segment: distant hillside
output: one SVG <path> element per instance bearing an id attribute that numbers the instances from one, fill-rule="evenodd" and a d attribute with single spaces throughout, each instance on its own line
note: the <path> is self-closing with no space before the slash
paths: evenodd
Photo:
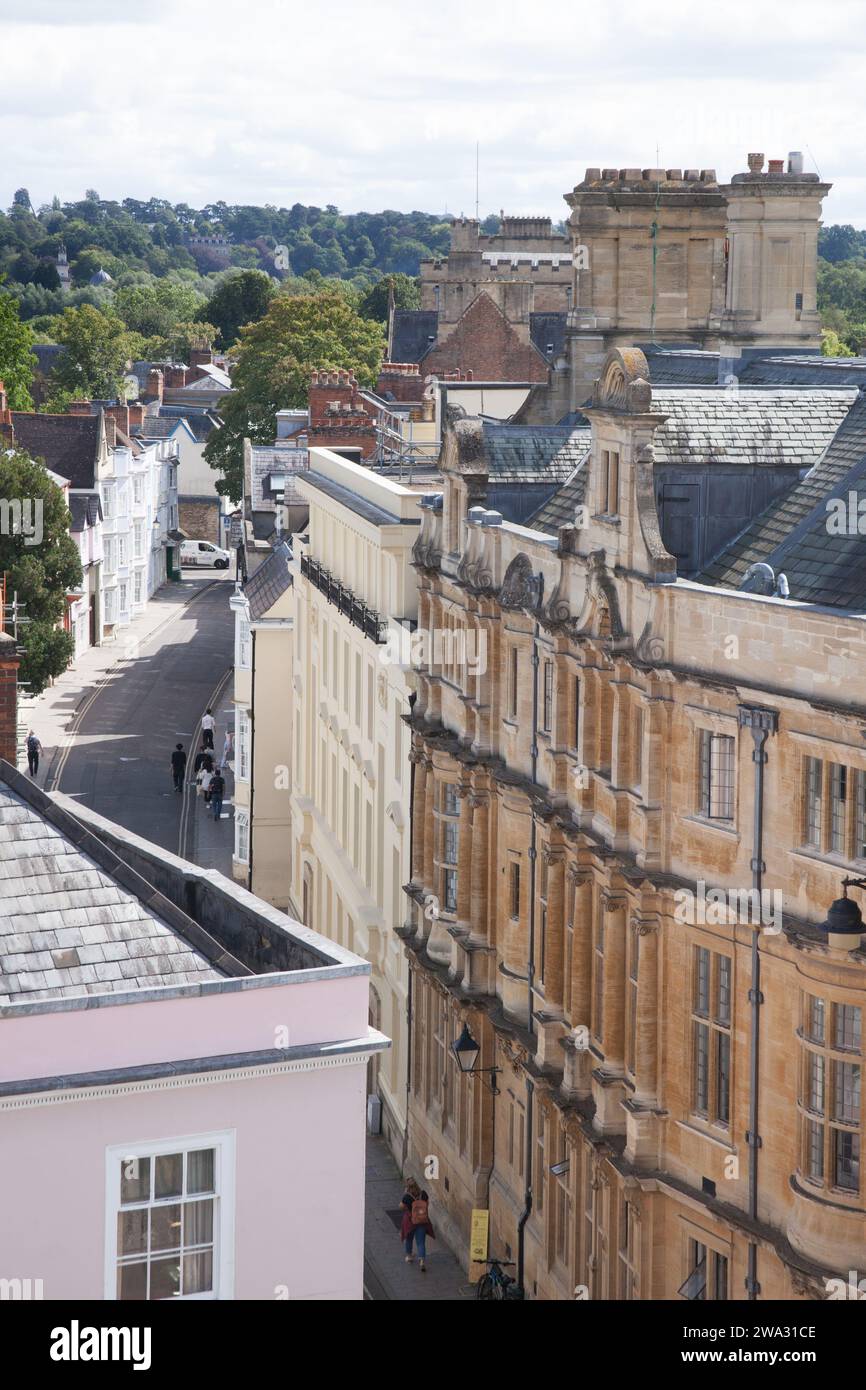
<path id="1" fill-rule="evenodd" d="M 198 209 L 160 199 L 107 201 L 91 189 L 82 201 L 32 208 L 27 189 L 19 189 L 7 215 L 0 213 L 0 275 L 6 274 L 6 288 L 19 300 L 22 319 L 59 312 L 69 302 L 103 303 L 106 283 L 124 287 L 170 276 L 209 296 L 217 277 L 231 267 L 261 269 L 281 279 L 316 273 L 351 282 L 363 293 L 384 274 L 399 272 L 415 277 L 421 258 L 448 254 L 451 220 L 444 215 L 394 212 L 343 214 L 335 207 L 318 208 L 296 204 L 290 208 L 234 206 L 221 202 Z M 62 293 L 56 258 L 64 246 L 71 276 L 70 291 Z M 111 277 L 111 282 L 91 283 L 100 270 Z"/>

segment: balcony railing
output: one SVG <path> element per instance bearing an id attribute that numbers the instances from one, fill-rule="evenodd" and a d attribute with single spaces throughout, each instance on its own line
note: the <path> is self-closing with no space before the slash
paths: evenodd
<path id="1" fill-rule="evenodd" d="M 381 644 L 387 640 L 387 623 L 379 614 L 362 600 L 349 588 L 336 578 L 318 561 L 307 555 L 301 555 L 300 563 L 301 573 L 336 607 L 360 630 L 372 641 Z"/>

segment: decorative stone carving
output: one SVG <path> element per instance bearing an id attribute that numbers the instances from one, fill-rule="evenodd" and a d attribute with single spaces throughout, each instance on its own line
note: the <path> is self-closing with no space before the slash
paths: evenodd
<path id="1" fill-rule="evenodd" d="M 641 662 L 647 665 L 653 665 L 664 659 L 665 647 L 664 642 L 660 635 L 652 633 L 652 623 L 648 619 L 635 647 L 635 657 Z"/>
<path id="2" fill-rule="evenodd" d="M 609 352 L 604 362 L 601 375 L 595 383 L 592 401 L 593 406 L 632 414 L 649 412 L 651 405 L 651 388 L 649 382 L 649 367 L 644 353 L 637 347 L 623 349 L 615 348 Z"/>
<path id="3" fill-rule="evenodd" d="M 388 698 L 388 684 L 387 677 L 384 672 L 380 672 L 378 678 L 377 684 L 378 696 L 378 703 L 383 710 L 387 710 Z"/>
<path id="4" fill-rule="evenodd" d="M 516 609 L 521 608 L 534 613 L 540 608 L 543 586 L 543 575 L 533 573 L 532 565 L 527 555 L 521 551 L 510 563 L 506 571 L 499 596 L 501 607 Z"/>

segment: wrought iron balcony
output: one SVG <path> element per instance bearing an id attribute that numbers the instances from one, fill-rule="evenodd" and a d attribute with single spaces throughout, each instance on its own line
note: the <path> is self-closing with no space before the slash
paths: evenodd
<path id="1" fill-rule="evenodd" d="M 351 591 L 348 587 L 338 580 L 317 560 L 303 553 L 300 559 L 301 573 L 341 612 L 372 641 L 382 645 L 387 639 L 387 623 L 379 614 Z"/>

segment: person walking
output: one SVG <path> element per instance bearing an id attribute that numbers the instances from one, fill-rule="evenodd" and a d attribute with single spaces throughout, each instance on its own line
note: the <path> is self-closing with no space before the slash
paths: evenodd
<path id="1" fill-rule="evenodd" d="M 412 1251 L 414 1242 L 419 1258 L 419 1268 L 422 1273 L 426 1273 L 426 1237 L 435 1238 L 435 1233 L 429 1218 L 429 1200 L 427 1192 L 421 1189 L 413 1178 L 406 1183 L 406 1190 L 401 1200 L 404 1211 L 401 1226 L 400 1235 L 404 1245 L 406 1262 L 411 1263 L 415 1260 Z"/>
<path id="2" fill-rule="evenodd" d="M 187 760 L 187 756 L 181 743 L 178 743 L 175 750 L 171 753 L 171 766 L 175 792 L 180 793 L 182 792 L 185 771 Z"/>
<path id="3" fill-rule="evenodd" d="M 35 778 L 38 772 L 39 760 L 42 749 L 41 743 L 31 728 L 26 741 L 26 745 L 29 773 L 32 778 Z"/>
<path id="4" fill-rule="evenodd" d="M 206 749 L 214 750 L 214 737 L 215 721 L 212 714 L 212 710 L 208 708 L 201 721 L 203 746 Z"/>
<path id="5" fill-rule="evenodd" d="M 225 736 L 224 744 L 220 764 L 220 771 L 223 772 L 233 755 L 233 733 L 227 729 Z"/>
<path id="6" fill-rule="evenodd" d="M 194 766 L 194 774 L 197 776 L 200 771 L 204 768 L 209 771 L 213 771 L 213 754 L 203 746 L 196 755 Z"/>
<path id="7" fill-rule="evenodd" d="M 211 805 L 213 809 L 215 822 L 221 819 L 223 800 L 225 789 L 225 781 L 221 773 L 218 769 L 213 775 L 211 779 L 209 788 Z"/>
<path id="8" fill-rule="evenodd" d="M 208 768 L 203 766 L 200 770 L 196 777 L 197 791 L 197 795 L 202 798 L 206 804 L 210 802 L 210 785 L 213 778 L 213 774 Z"/>

